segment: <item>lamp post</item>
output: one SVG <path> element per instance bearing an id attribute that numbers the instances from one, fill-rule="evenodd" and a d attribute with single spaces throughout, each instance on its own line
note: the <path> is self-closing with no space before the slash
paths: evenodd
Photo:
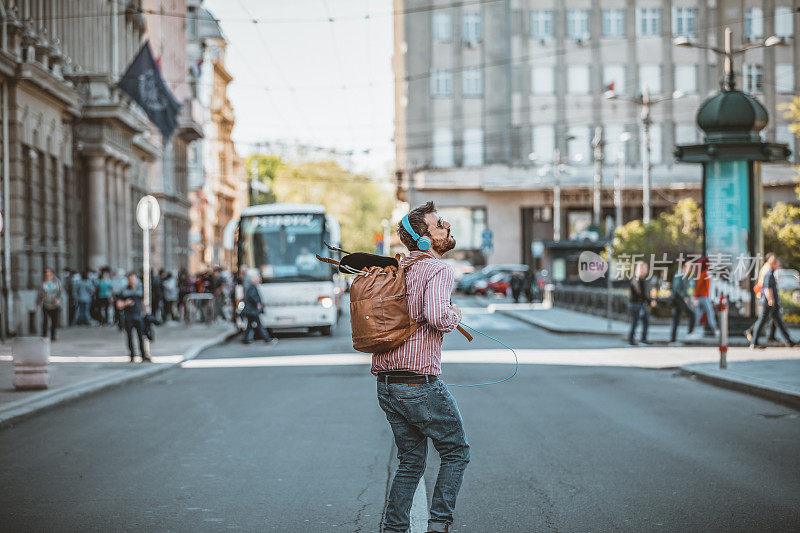
<path id="1" fill-rule="evenodd" d="M 551 172 L 553 177 L 553 241 L 561 241 L 561 175 L 567 171 L 567 167 L 566 163 L 562 158 L 561 150 L 556 147 L 553 153 L 553 159 L 552 163 L 539 168 L 538 175 L 542 177 Z M 564 138 L 567 142 L 574 139 L 573 135 L 568 135 Z M 536 156 L 533 152 L 528 158 L 532 161 L 536 160 Z"/>
<path id="2" fill-rule="evenodd" d="M 620 148 L 617 152 L 617 174 L 615 178 L 614 187 L 615 224 L 615 227 L 620 227 L 623 223 L 622 189 L 624 188 L 625 180 L 625 148 L 626 144 L 631 138 L 630 132 L 625 132 L 620 135 Z"/>
<path id="3" fill-rule="evenodd" d="M 608 91 L 604 94 L 604 98 L 611 100 L 621 100 L 631 102 L 637 104 L 640 108 L 640 114 L 642 138 L 642 200 L 643 214 L 642 221 L 647 224 L 650 220 L 650 214 L 651 181 L 650 177 L 651 165 L 650 128 L 652 121 L 650 115 L 651 107 L 656 104 L 664 101 L 678 99 L 686 95 L 681 91 L 675 91 L 670 95 L 654 98 L 650 96 L 648 87 L 645 85 L 641 94 L 633 98 L 620 96 L 614 90 Z"/>
<path id="4" fill-rule="evenodd" d="M 730 28 L 725 28 L 724 49 L 693 44 L 685 38 L 677 38 L 674 45 L 707 49 L 724 56 L 724 75 L 719 93 L 707 99 L 700 107 L 697 114 L 697 124 L 705 134 L 704 142 L 700 144 L 676 146 L 674 153 L 678 161 L 703 164 L 702 192 L 703 200 L 703 253 L 707 256 L 731 257 L 734 261 L 742 257 L 756 257 L 763 252 L 761 164 L 765 162 L 785 161 L 790 152 L 786 144 L 763 142 L 758 133 L 767 126 L 769 116 L 767 111 L 757 99 L 736 89 L 733 68 L 733 57 L 755 48 L 775 46 L 781 42 L 777 37 L 769 37 L 761 44 L 748 44 L 736 50 L 732 47 L 732 34 Z M 750 277 L 734 270 L 724 290 L 734 304 L 730 309 L 740 309 L 743 315 L 754 316 L 756 310 L 751 298 L 753 281 Z"/>
<path id="5" fill-rule="evenodd" d="M 601 193 L 602 175 L 603 153 L 604 144 L 602 127 L 597 126 L 592 140 L 594 169 L 593 182 L 593 223 L 595 227 L 599 228 L 601 216 Z"/>

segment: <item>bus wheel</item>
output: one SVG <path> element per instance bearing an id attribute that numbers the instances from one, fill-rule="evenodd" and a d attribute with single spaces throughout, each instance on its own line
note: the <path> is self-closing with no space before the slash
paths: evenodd
<path id="1" fill-rule="evenodd" d="M 319 330 L 323 337 L 324 336 L 331 336 L 332 334 L 332 326 L 324 326 L 317 329 Z"/>

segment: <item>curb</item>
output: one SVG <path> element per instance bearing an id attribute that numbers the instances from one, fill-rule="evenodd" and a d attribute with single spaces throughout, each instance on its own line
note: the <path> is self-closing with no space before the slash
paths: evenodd
<path id="1" fill-rule="evenodd" d="M 729 374 L 725 376 L 718 375 L 722 372 L 731 372 L 727 370 L 720 370 L 711 372 L 685 367 L 679 367 L 679 373 L 684 376 L 694 378 L 719 387 L 733 390 L 760 397 L 800 411 L 800 393 L 790 389 L 777 387 L 761 380 L 736 374 Z"/>
<path id="2" fill-rule="evenodd" d="M 218 335 L 186 351 L 181 361 L 151 365 L 132 371 L 122 370 L 112 375 L 72 385 L 63 389 L 47 391 L 41 395 L 9 404 L 0 410 L 0 430 L 16 423 L 45 411 L 68 403 L 83 397 L 145 379 L 179 366 L 185 361 L 194 359 L 203 351 L 213 346 L 224 342 L 237 335 L 239 331 L 235 331 Z"/>

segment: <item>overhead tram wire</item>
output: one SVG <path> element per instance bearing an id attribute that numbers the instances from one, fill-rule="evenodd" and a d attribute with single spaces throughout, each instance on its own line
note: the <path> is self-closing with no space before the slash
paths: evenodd
<path id="1" fill-rule="evenodd" d="M 340 80 L 342 81 L 342 87 L 344 87 L 345 77 L 337 38 L 334 26 L 333 25 L 329 25 L 334 51 L 338 67 Z M 355 142 L 352 126 L 352 115 L 350 112 L 350 107 L 344 92 L 342 92 L 343 106 L 351 142 Z M 327 0 L 321 0 L 325 11 L 329 18 L 329 20 L 333 20 L 329 5 Z"/>

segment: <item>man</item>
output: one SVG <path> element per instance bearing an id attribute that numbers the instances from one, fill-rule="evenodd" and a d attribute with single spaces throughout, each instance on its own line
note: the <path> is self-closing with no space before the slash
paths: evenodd
<path id="1" fill-rule="evenodd" d="M 641 343 L 648 345 L 652 343 L 647 340 L 648 327 L 649 325 L 649 311 L 648 306 L 654 307 L 655 303 L 650 296 L 647 279 L 648 271 L 648 267 L 646 263 L 638 262 L 635 267 L 634 277 L 630 281 L 629 309 L 631 317 L 631 325 L 628 338 L 628 346 L 636 346 L 635 331 L 640 320 L 642 323 L 642 330 Z"/>
<path id="2" fill-rule="evenodd" d="M 711 279 L 708 273 L 709 261 L 706 257 L 699 259 L 700 271 L 695 284 L 694 294 L 695 300 L 695 327 L 694 338 L 701 338 L 704 332 L 700 320 L 705 313 L 709 325 L 713 330 L 715 336 L 719 337 L 719 331 L 716 320 L 714 306 L 709 298 Z"/>
<path id="3" fill-rule="evenodd" d="M 759 270 L 756 283 L 753 289 L 755 293 L 756 300 L 760 302 L 761 300 L 762 290 L 764 277 L 767 271 L 771 269 L 770 265 L 771 259 L 775 254 L 770 252 L 766 254 L 764 263 Z M 776 341 L 776 325 L 774 320 L 770 320 L 769 323 L 770 328 L 769 331 L 768 342 L 772 342 Z M 754 328 L 756 321 L 744 332 L 745 336 L 749 343 L 752 343 Z"/>
<path id="4" fill-rule="evenodd" d="M 45 268 L 43 282 L 39 289 L 37 297 L 37 310 L 40 306 L 43 311 L 42 337 L 47 337 L 48 323 L 49 322 L 50 337 L 51 341 L 56 341 L 56 329 L 60 311 L 60 304 L 62 296 L 62 289 L 60 281 L 54 275 L 52 269 Z"/>
<path id="5" fill-rule="evenodd" d="M 686 313 L 688 320 L 688 334 L 691 335 L 694 328 L 694 312 L 690 304 L 691 300 L 688 294 L 688 277 L 691 271 L 692 264 L 688 262 L 684 262 L 679 270 L 673 277 L 671 296 L 673 308 L 670 341 L 670 345 L 677 345 L 676 340 L 677 330 L 682 313 Z"/>
<path id="6" fill-rule="evenodd" d="M 78 280 L 73 283 L 72 288 L 73 296 L 77 303 L 76 322 L 77 325 L 90 325 L 89 313 L 94 293 L 94 287 L 92 282 L 89 278 L 88 273 L 79 274 Z"/>
<path id="7" fill-rule="evenodd" d="M 134 329 L 136 330 L 138 341 L 139 350 L 141 354 L 143 362 L 152 362 L 144 347 L 143 336 L 144 323 L 143 322 L 143 286 L 138 282 L 138 278 L 135 273 L 129 272 L 127 275 L 128 285 L 120 293 L 118 297 L 117 304 L 121 311 L 121 316 L 127 336 L 127 341 L 131 363 L 135 361 L 135 353 L 132 335 Z"/>
<path id="8" fill-rule="evenodd" d="M 247 324 L 242 340 L 242 344 L 249 344 L 252 340 L 254 333 L 258 333 L 261 338 L 268 344 L 273 344 L 277 343 L 277 339 L 272 338 L 266 330 L 262 326 L 260 316 L 263 311 L 263 306 L 258 287 L 261 282 L 260 275 L 254 270 L 250 276 L 250 282 L 245 293 L 242 315 Z"/>
<path id="9" fill-rule="evenodd" d="M 452 522 L 456 499 L 470 455 L 461 417 L 455 401 L 444 384 L 438 377 L 441 372 L 441 349 L 444 333 L 453 331 L 461 320 L 461 311 L 449 302 L 454 283 L 454 273 L 451 267 L 441 260 L 442 255 L 455 247 L 455 240 L 450 233 L 450 224 L 437 216 L 433 201 L 409 212 L 408 222 L 417 236 L 413 236 L 401 223 L 398 228 L 399 237 L 410 252 L 407 262 L 418 260 L 406 270 L 407 300 L 410 318 L 423 324 L 400 346 L 388 352 L 373 354 L 371 372 L 377 376 L 377 393 L 379 405 L 384 411 L 393 431 L 399 462 L 389 493 L 383 523 L 383 531 L 406 531 L 409 526 L 409 513 L 416 488 L 425 468 L 428 437 L 440 455 L 441 465 L 433 494 L 427 532 L 447 532 Z M 430 250 L 422 251 L 418 244 L 423 237 L 431 240 Z"/>
<path id="10" fill-rule="evenodd" d="M 754 332 L 750 347 L 752 349 L 760 349 L 765 347 L 757 343 L 764 327 L 769 320 L 773 321 L 783 336 L 787 346 L 792 347 L 797 345 L 796 341 L 792 340 L 790 335 L 782 319 L 780 307 L 780 300 L 778 292 L 777 281 L 774 274 L 777 269 L 780 268 L 780 262 L 777 256 L 773 255 L 769 259 L 767 263 L 770 267 L 764 272 L 763 287 L 761 293 L 761 310 L 757 321 L 753 327 Z"/>

